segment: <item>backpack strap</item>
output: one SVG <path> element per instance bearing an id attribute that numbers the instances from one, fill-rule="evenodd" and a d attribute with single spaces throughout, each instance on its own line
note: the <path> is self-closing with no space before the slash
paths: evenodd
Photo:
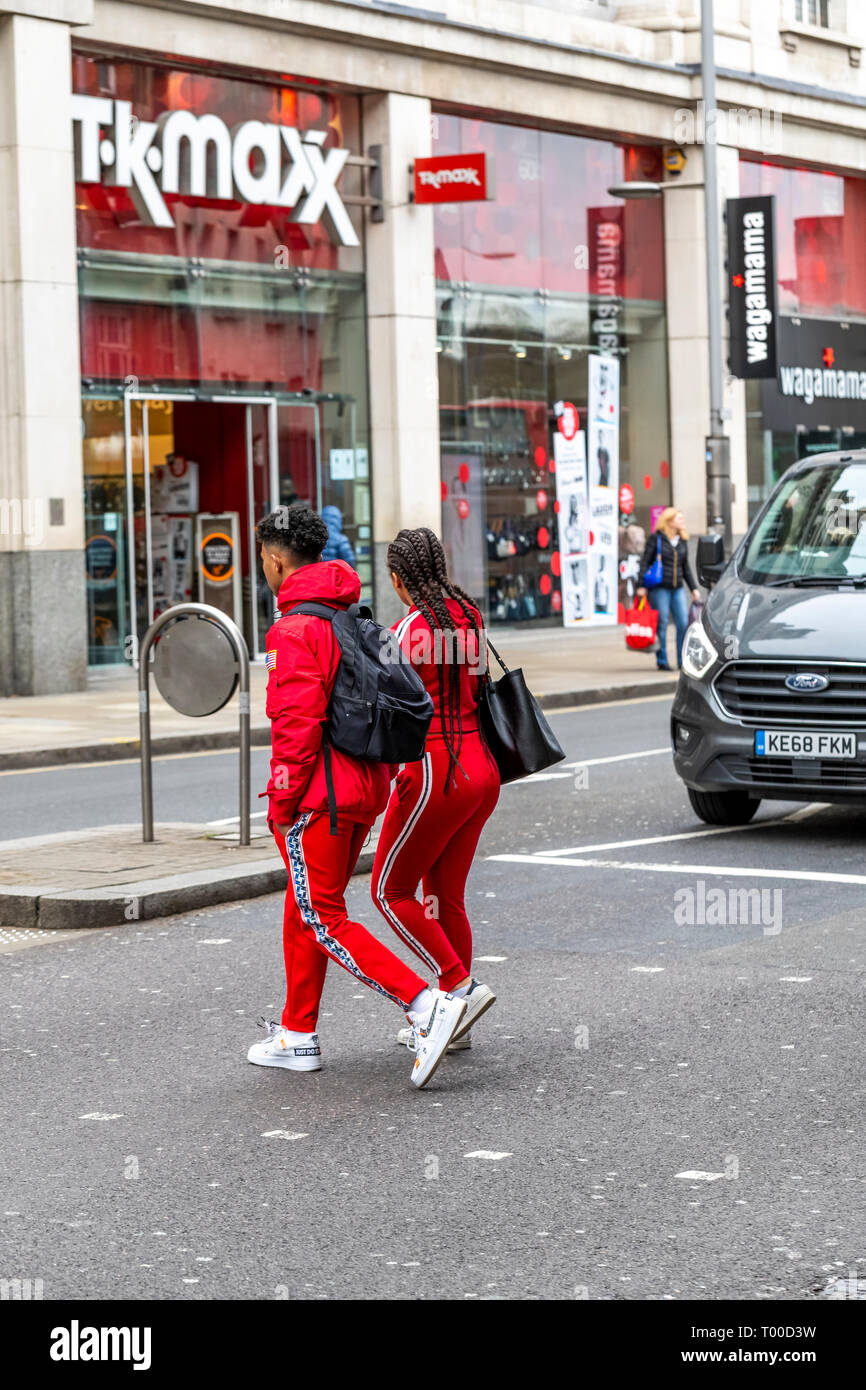
<path id="1" fill-rule="evenodd" d="M 326 605 L 313 602 L 306 602 L 294 605 L 286 611 L 286 616 L 300 614 L 320 617 L 332 622 L 338 612 L 346 611 L 348 617 L 352 619 L 372 617 L 369 609 L 357 604 L 351 604 L 348 610 L 334 609 Z M 322 749 L 329 810 L 329 834 L 335 837 L 338 833 L 336 794 L 333 780 L 331 747 L 327 722 L 323 726 Z M 345 643 L 341 648 L 341 659 L 352 672 L 354 668 L 354 640 L 353 623 L 349 623 L 345 631 Z"/>
<path id="2" fill-rule="evenodd" d="M 333 620 L 339 610 L 314 602 L 301 602 L 286 610 L 285 616 L 296 614 L 304 614 L 321 617 L 329 621 Z"/>
<path id="3" fill-rule="evenodd" d="M 335 837 L 338 833 L 336 796 L 333 780 L 330 742 L 327 726 L 323 730 L 323 741 L 322 746 L 323 750 L 324 768 L 328 799 L 329 813 L 329 834 Z"/>

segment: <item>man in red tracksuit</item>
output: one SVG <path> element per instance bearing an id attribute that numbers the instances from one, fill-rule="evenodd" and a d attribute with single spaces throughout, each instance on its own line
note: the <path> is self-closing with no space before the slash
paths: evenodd
<path id="1" fill-rule="evenodd" d="M 305 504 L 296 504 L 266 516 L 257 528 L 264 573 L 282 614 L 267 634 L 267 713 L 272 722 L 272 751 L 268 822 L 289 873 L 283 932 L 288 995 L 280 1024 L 266 1023 L 266 1039 L 249 1048 L 249 1062 L 303 1072 L 320 1069 L 321 1051 L 316 1027 L 328 959 L 334 959 L 363 984 L 401 1007 L 422 1039 L 410 1079 L 420 1088 L 432 1075 L 465 1011 L 464 1001 L 432 988 L 346 912 L 345 893 L 363 843 L 389 796 L 389 767 L 331 749 L 332 776 L 338 812 L 338 833 L 331 836 L 322 739 L 341 654 L 330 622 L 321 616 L 288 612 L 294 605 L 311 601 L 344 610 L 360 599 L 360 579 L 346 561 L 320 561 L 329 534 L 325 522 Z"/>

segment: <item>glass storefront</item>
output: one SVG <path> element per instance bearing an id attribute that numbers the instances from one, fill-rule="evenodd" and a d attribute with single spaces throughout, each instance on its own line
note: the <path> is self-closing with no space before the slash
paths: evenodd
<path id="1" fill-rule="evenodd" d="M 650 180 L 661 178 L 660 153 L 652 149 L 449 115 L 434 116 L 434 154 L 486 153 L 495 163 L 496 201 L 435 207 L 439 383 L 444 533 L 454 575 L 481 602 L 489 622 L 559 622 L 562 604 L 556 536 L 556 483 L 552 445 L 556 401 L 573 402 L 582 418 L 587 407 L 589 354 L 598 352 L 602 333 L 621 363 L 620 480 L 634 490 L 635 508 L 620 521 L 621 552 L 635 546 L 651 524 L 652 509 L 670 503 L 663 227 L 662 201 L 622 203 L 610 198 L 606 189 L 626 178 Z M 614 295 L 603 294 L 600 248 L 604 237 L 615 239 Z"/>
<path id="2" fill-rule="evenodd" d="M 778 379 L 745 382 L 749 517 L 750 521 L 788 466 L 812 454 L 866 447 L 866 263 L 862 250 L 866 233 L 866 179 L 836 173 L 742 159 L 740 165 L 741 196 L 775 196 L 778 317 Z"/>
<path id="3" fill-rule="evenodd" d="M 273 607 L 255 551 L 254 522 L 274 506 L 298 500 L 338 509 L 369 601 L 373 587 L 365 312 L 361 213 L 351 204 L 320 209 L 316 221 L 299 220 L 297 207 L 243 201 L 236 186 L 267 177 L 267 158 L 273 150 L 280 179 L 272 187 L 284 200 L 298 168 L 308 168 L 294 193 L 315 195 L 311 174 L 335 151 L 361 151 L 359 99 L 272 80 L 255 82 L 172 66 L 78 55 L 73 59 L 75 93 L 100 101 L 99 157 L 109 168 L 85 167 L 87 126 L 79 120 L 77 204 L 85 491 L 91 664 L 128 660 L 151 619 L 170 603 L 201 596 L 198 546 L 210 526 L 229 530 L 239 552 L 241 585 L 226 598 L 255 655 L 260 655 Z M 146 165 L 162 179 L 155 194 L 142 160 L 133 183 L 121 176 L 121 120 L 130 122 L 129 143 L 161 132 L 162 147 L 148 148 Z M 362 193 L 360 167 L 344 163 L 339 191 L 350 198 Z M 175 146 L 169 147 L 167 117 L 188 112 Z M 235 145 L 245 129 L 258 141 L 240 164 Z M 339 235 L 332 230 L 331 211 L 345 219 Z M 227 184 L 219 140 L 232 162 Z M 174 178 L 167 165 L 174 149 Z"/>

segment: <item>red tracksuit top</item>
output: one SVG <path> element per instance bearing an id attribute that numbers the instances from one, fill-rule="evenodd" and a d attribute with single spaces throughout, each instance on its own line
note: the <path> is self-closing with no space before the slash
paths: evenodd
<path id="1" fill-rule="evenodd" d="M 276 823 L 292 825 L 302 811 L 323 812 L 329 808 L 322 747 L 322 733 L 340 660 L 340 650 L 329 621 L 313 615 L 285 615 L 288 608 L 300 602 L 319 602 L 341 610 L 360 600 L 360 576 L 343 560 L 308 564 L 290 575 L 279 590 L 278 605 L 282 615 L 272 626 L 266 639 L 268 675 L 266 712 L 271 721 L 272 744 L 271 775 L 267 790 L 270 819 Z M 386 765 L 359 760 L 332 747 L 332 772 L 339 815 L 349 820 L 372 824 L 387 802 L 391 777 Z"/>
<path id="2" fill-rule="evenodd" d="M 427 738 L 442 738 L 438 660 L 439 656 L 436 646 L 436 629 L 431 629 L 423 613 L 414 604 L 393 628 L 402 649 L 409 657 L 415 670 L 423 681 L 433 701 L 434 715 Z M 480 680 L 484 673 L 479 667 L 479 645 L 472 624 L 457 601 L 446 597 L 445 601 L 457 635 L 461 725 L 464 733 L 478 731 L 477 703 Z M 447 712 L 448 688 L 448 667 L 446 663 L 444 692 Z M 479 632 L 483 626 L 480 612 L 474 610 Z"/>

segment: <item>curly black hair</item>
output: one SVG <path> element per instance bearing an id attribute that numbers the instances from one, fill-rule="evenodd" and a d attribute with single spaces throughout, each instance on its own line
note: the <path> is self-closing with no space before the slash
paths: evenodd
<path id="1" fill-rule="evenodd" d="M 307 503 L 297 503 L 292 505 L 280 507 L 259 521 L 256 528 L 256 537 L 259 542 L 278 548 L 287 554 L 294 563 L 301 565 L 319 561 L 329 535 L 326 523 Z"/>
<path id="2" fill-rule="evenodd" d="M 440 644 L 440 657 L 437 663 L 440 701 L 440 716 L 443 735 L 449 755 L 449 761 L 444 790 L 448 793 L 457 768 L 463 771 L 458 759 L 462 750 L 463 732 L 460 710 L 459 675 L 454 624 L 445 601 L 447 597 L 455 601 L 469 620 L 480 646 L 482 636 L 478 611 L 469 595 L 451 580 L 447 570 L 446 556 L 441 541 L 429 527 L 402 529 L 387 548 L 387 564 L 403 583 L 413 602 L 425 617 L 434 635 L 438 629 L 444 639 Z"/>

